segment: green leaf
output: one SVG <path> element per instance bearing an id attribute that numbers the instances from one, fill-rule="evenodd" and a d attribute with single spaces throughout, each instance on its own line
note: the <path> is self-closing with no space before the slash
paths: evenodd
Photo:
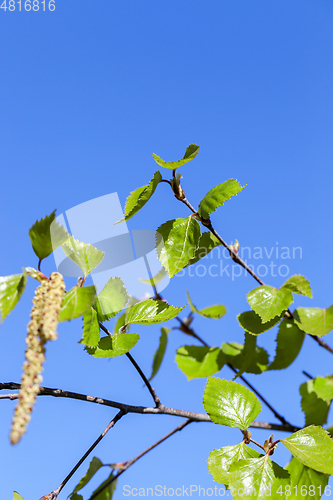
<path id="1" fill-rule="evenodd" d="M 104 358 L 115 357 L 120 356 L 126 353 L 135 346 L 141 336 L 135 333 L 127 334 L 123 333 L 121 334 L 114 334 L 110 336 L 102 337 L 99 342 L 97 348 L 91 348 L 89 347 L 85 348 L 88 353 L 97 358 Z"/>
<path id="2" fill-rule="evenodd" d="M 154 356 L 153 364 L 152 373 L 149 379 L 150 381 L 154 378 L 158 371 L 161 365 L 166 350 L 168 334 L 171 330 L 164 327 L 161 327 L 161 332 L 158 349 L 157 350 Z"/>
<path id="3" fill-rule="evenodd" d="M 214 378 L 210 378 L 207 383 L 204 394 L 204 407 L 213 422 L 219 424 L 246 430 L 260 413 L 261 409 L 260 403 L 256 396 L 248 389 L 241 385 L 235 382 Z"/>
<path id="4" fill-rule="evenodd" d="M 65 228 L 59 225 L 55 218 L 55 209 L 50 215 L 36 222 L 29 230 L 29 235 L 33 249 L 38 258 L 41 260 L 47 257 L 59 246 L 66 241 L 69 236 Z"/>
<path id="5" fill-rule="evenodd" d="M 224 204 L 224 202 L 228 200 L 244 189 L 245 186 L 242 187 L 235 179 L 229 179 L 229 180 L 215 187 L 208 192 L 204 198 L 200 201 L 198 211 L 199 215 L 206 219 L 208 219 L 210 214 L 216 211 L 216 209 Z"/>
<path id="6" fill-rule="evenodd" d="M 224 305 L 215 305 L 198 310 L 194 305 L 192 302 L 188 292 L 187 290 L 187 295 L 190 305 L 192 312 L 195 312 L 205 317 L 209 318 L 218 319 L 225 315 L 227 311 Z"/>
<path id="7" fill-rule="evenodd" d="M 276 353 L 273 362 L 268 366 L 267 370 L 277 370 L 284 369 L 291 365 L 298 355 L 301 349 L 305 336 L 304 332 L 300 330 L 293 320 L 287 319 L 283 319 L 280 325 L 276 340 Z"/>
<path id="8" fill-rule="evenodd" d="M 113 495 L 116 488 L 116 486 L 117 480 L 114 480 L 109 487 L 105 488 L 100 494 L 95 497 L 96 500 L 111 500 Z M 113 476 L 113 472 L 112 471 L 110 475 L 92 494 L 92 496 L 106 484 Z"/>
<path id="9" fill-rule="evenodd" d="M 62 248 L 64 252 L 73 262 L 79 266 L 83 273 L 85 277 L 89 274 L 99 265 L 102 260 L 104 256 L 105 252 L 99 250 L 95 247 L 93 245 L 84 243 L 77 240 L 72 236 L 69 236 L 66 242 L 62 244 Z"/>
<path id="10" fill-rule="evenodd" d="M 202 258 L 206 257 L 214 248 L 221 245 L 221 242 L 210 232 L 205 232 L 201 234 L 198 246 L 194 256 L 188 263 L 185 267 L 191 266 L 197 262 Z"/>
<path id="11" fill-rule="evenodd" d="M 121 327 L 122 328 L 125 324 L 126 312 L 125 312 L 118 317 L 114 327 L 114 333 L 118 333 Z"/>
<path id="12" fill-rule="evenodd" d="M 139 279 L 140 282 L 153 286 L 155 286 L 168 274 L 166 270 L 162 267 L 158 273 L 153 277 L 147 280 L 143 279 Z"/>
<path id="13" fill-rule="evenodd" d="M 100 329 L 98 320 L 97 313 L 93 307 L 90 307 L 83 315 L 84 326 L 83 329 L 83 337 L 80 343 L 90 347 L 96 347 L 100 339 Z"/>
<path id="14" fill-rule="evenodd" d="M 316 377 L 314 381 L 314 389 L 317 395 L 328 403 L 333 399 L 333 376 L 329 376 L 325 377 Z"/>
<path id="15" fill-rule="evenodd" d="M 195 144 L 190 144 L 187 148 L 185 153 L 182 159 L 178 161 L 172 162 L 166 162 L 160 158 L 160 157 L 153 153 L 152 155 L 157 164 L 165 168 L 172 169 L 176 169 L 181 166 L 193 159 L 198 153 L 200 148 L 201 147 Z"/>
<path id="16" fill-rule="evenodd" d="M 191 215 L 190 217 L 171 220 L 161 225 L 156 231 L 162 236 L 164 244 L 157 246 L 158 256 L 162 264 L 169 274 L 171 278 L 186 266 L 186 265 L 194 256 L 198 247 L 201 233 L 199 223 Z"/>
<path id="17" fill-rule="evenodd" d="M 249 447 L 243 442 L 239 444 L 230 446 L 226 446 L 219 449 L 214 449 L 210 454 L 207 461 L 209 473 L 213 476 L 214 481 L 228 486 L 228 472 L 232 464 L 237 463 L 240 459 L 257 458 L 261 455 L 255 450 Z"/>
<path id="18" fill-rule="evenodd" d="M 98 320 L 102 322 L 107 320 L 114 316 L 122 310 L 125 306 L 129 298 L 127 291 L 121 278 L 117 277 L 111 277 L 107 282 L 104 287 L 101 291 L 97 296 L 95 300 L 95 307 L 97 311 L 98 315 Z"/>
<path id="19" fill-rule="evenodd" d="M 148 299 L 138 303 L 133 306 L 128 310 L 126 320 L 126 324 L 155 324 L 167 321 L 176 317 L 179 313 L 184 307 L 179 307 L 177 308 L 163 301 L 159 300 Z"/>
<path id="20" fill-rule="evenodd" d="M 292 291 L 292 292 L 312 298 L 312 293 L 309 281 L 303 276 L 301 275 L 295 275 L 291 277 L 283 284 L 284 285 L 280 288 L 286 288 Z"/>
<path id="21" fill-rule="evenodd" d="M 26 285 L 26 276 L 25 269 L 23 273 L 24 274 L 12 275 L 4 277 L 0 277 L 0 305 L 1 321 L 4 321 L 9 312 L 13 310 L 23 293 Z"/>
<path id="22" fill-rule="evenodd" d="M 59 322 L 63 321 L 67 321 L 82 316 L 89 308 L 93 303 L 96 291 L 94 286 L 82 287 L 74 286 L 69 292 L 65 293 L 63 301 L 61 310 L 59 316 Z"/>
<path id="23" fill-rule="evenodd" d="M 103 467 L 103 464 L 98 458 L 94 457 L 91 461 L 88 470 L 74 489 L 70 496 L 70 498 L 85 486 L 87 485 L 92 478 L 101 467 Z"/>
<path id="24" fill-rule="evenodd" d="M 243 459 L 231 465 L 228 476 L 229 480 L 229 486 L 232 496 L 236 500 L 243 500 L 249 498 L 256 500 L 260 500 L 268 498 L 271 494 L 271 490 L 276 488 L 277 483 L 281 480 L 285 480 L 289 478 L 289 473 L 271 460 L 268 455 L 257 458 L 253 458 Z"/>
<path id="25" fill-rule="evenodd" d="M 333 328 L 333 305 L 327 309 L 313 308 L 298 308 L 293 312 L 294 319 L 299 328 L 308 334 L 315 335 L 320 337 L 325 335 L 330 332 Z"/>
<path id="26" fill-rule="evenodd" d="M 238 373 L 235 375 L 234 380 L 239 377 L 244 373 L 251 373 L 260 374 L 267 369 L 268 362 L 269 364 L 268 353 L 262 348 L 260 348 L 256 345 L 257 337 L 245 332 L 245 342 L 242 351 L 242 356 L 240 365 Z"/>
<path id="27" fill-rule="evenodd" d="M 24 500 L 23 497 L 16 492 L 14 492 L 14 495 L 13 500 Z"/>
<path id="28" fill-rule="evenodd" d="M 162 176 L 159 171 L 156 171 L 154 175 L 149 184 L 135 190 L 136 191 L 131 192 L 126 201 L 124 211 L 125 217 L 117 223 L 126 221 L 130 219 L 147 203 L 154 193 L 158 184 L 162 181 Z"/>
<path id="29" fill-rule="evenodd" d="M 326 430 L 321 427 L 317 427 L 312 425 L 294 433 L 292 436 L 281 440 L 288 450 L 306 466 L 323 473 L 333 475 L 333 442 Z"/>
<path id="30" fill-rule="evenodd" d="M 245 345 L 232 342 L 230 343 L 222 343 L 222 349 L 227 357 L 227 361 L 231 363 L 234 367 L 240 370 L 244 369 L 244 363 L 246 354 L 252 347 L 248 339 L 248 345 L 245 350 Z M 267 369 L 268 357 L 267 351 L 261 347 L 255 346 L 255 351 L 252 350 L 253 357 L 250 364 L 246 364 L 246 372 L 249 373 L 259 374 Z M 252 337 L 255 339 L 257 337 Z"/>
<path id="31" fill-rule="evenodd" d="M 265 285 L 257 288 L 248 293 L 247 300 L 252 309 L 259 315 L 263 323 L 265 323 L 278 316 L 288 309 L 289 305 L 293 302 L 293 296 L 291 291 L 286 288 L 280 289 L 271 286 Z"/>
<path id="32" fill-rule="evenodd" d="M 293 500 L 297 498 L 308 498 L 310 492 L 310 498 L 314 500 L 320 500 L 324 492 L 329 480 L 329 475 L 318 472 L 303 465 L 297 458 L 293 457 L 289 464 L 285 468 L 290 474 L 291 495 L 288 496 L 288 500 Z"/>
<path id="33" fill-rule="evenodd" d="M 253 311 L 246 311 L 246 312 L 239 314 L 237 318 L 242 328 L 249 333 L 253 335 L 258 335 L 272 328 L 281 321 L 282 314 L 265 323 L 262 323 L 260 316 Z"/>
<path id="34" fill-rule="evenodd" d="M 186 345 L 179 348 L 176 355 L 176 361 L 179 368 L 187 377 L 190 380 L 195 378 L 206 377 L 210 376 L 220 371 L 224 364 L 226 364 L 227 360 L 222 350 L 216 347 L 196 346 L 190 346 Z"/>
<path id="35" fill-rule="evenodd" d="M 304 383 L 300 386 L 300 394 L 302 398 L 301 402 L 301 406 L 303 411 L 305 415 L 305 425 L 308 426 L 312 424 L 315 425 L 322 425 L 327 422 L 327 417 L 329 408 L 329 404 L 325 401 L 319 397 L 314 388 L 314 380 L 309 380 L 308 382 Z"/>

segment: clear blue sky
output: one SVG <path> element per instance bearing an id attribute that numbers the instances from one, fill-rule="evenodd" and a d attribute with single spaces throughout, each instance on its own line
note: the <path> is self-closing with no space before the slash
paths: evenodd
<path id="1" fill-rule="evenodd" d="M 38 266 L 27 233 L 33 222 L 57 209 L 58 214 L 95 197 L 117 192 L 123 205 L 130 191 L 147 183 L 156 169 L 153 152 L 168 160 L 180 159 L 189 143 L 201 143 L 201 151 L 194 161 L 180 169 L 187 196 L 195 206 L 211 187 L 233 177 L 248 187 L 218 211 L 211 219 L 219 232 L 230 244 L 236 237 L 244 247 L 302 247 L 302 257 L 282 261 L 281 257 L 252 261 L 253 265 L 287 264 L 289 275 L 303 273 L 311 282 L 315 299 L 297 299 L 296 305 L 331 306 L 333 289 L 332 248 L 333 68 L 333 3 L 329 0 L 251 0 L 94 1 L 56 0 L 55 12 L 11 12 L 0 9 L 0 108 L 1 222 L 0 275 L 18 274 L 23 266 Z M 111 419 L 115 411 L 84 402 L 39 398 L 27 433 L 17 447 L 10 446 L 8 437 L 14 403 L 8 400 L 1 402 L 0 423 L 0 497 L 10 500 L 15 489 L 27 500 L 36 500 L 56 487 Z M 151 405 L 149 394 L 125 357 L 108 361 L 90 358 L 79 343 L 82 329 L 81 319 L 59 326 L 59 340 L 48 348 L 43 384 L 134 404 Z M 154 487 L 156 483 L 170 487 L 197 484 L 207 488 L 215 485 L 205 466 L 209 451 L 239 441 L 239 431 L 208 424 L 193 424 L 141 460 L 121 477 L 115 499 L 123 498 L 122 487 Z M 214 346 L 224 341 L 244 341 L 235 315 L 248 309 L 244 296 L 257 285 L 249 276 L 237 278 L 219 277 L 189 277 L 174 278 L 163 294 L 172 305 L 185 305 L 187 287 L 198 308 L 222 302 L 229 312 L 222 320 L 196 319 L 194 326 L 198 333 Z M 300 356 L 287 371 L 247 376 L 288 420 L 297 425 L 303 425 L 298 386 L 305 381 L 302 369 L 319 376 L 332 373 L 332 356 L 307 338 Z M 130 415 L 120 421 L 93 453 L 106 463 L 130 459 L 181 422 L 179 418 Z M 188 382 L 174 363 L 175 349 L 190 341 L 182 333 L 172 332 L 165 361 L 153 384 L 165 405 L 202 412 L 203 379 Z M 24 355 L 26 330 L 35 282 L 30 281 L 21 302 L 1 326 L 0 380 L 19 382 Z M 168 219 L 188 216 L 188 210 L 174 199 L 167 185 L 161 184 L 154 198 L 128 225 L 130 229 L 155 229 Z M 131 352 L 148 375 L 159 336 L 159 326 L 133 329 L 141 334 L 141 341 Z M 273 359 L 275 330 L 260 337 L 258 344 L 267 349 Z M 58 498 L 65 498 L 88 467 L 86 463 Z M 289 459 L 289 454 L 279 449 L 273 457 L 282 467 Z M 286 278 L 267 276 L 264 281 L 279 287 Z M 47 274 L 56 268 L 52 256 L 43 265 Z M 277 422 L 265 407 L 259 419 Z M 93 485 L 84 490 L 85 499 L 103 477 L 101 472 Z M 262 442 L 268 433 L 258 430 L 254 437 Z M 219 376 L 232 377 L 226 367 Z"/>

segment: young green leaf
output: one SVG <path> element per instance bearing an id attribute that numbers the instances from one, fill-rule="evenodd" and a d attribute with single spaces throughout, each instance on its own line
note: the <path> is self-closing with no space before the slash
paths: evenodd
<path id="1" fill-rule="evenodd" d="M 304 498 L 309 496 L 313 500 L 320 500 L 324 492 L 329 480 L 329 475 L 318 472 L 311 468 L 304 466 L 297 458 L 293 457 L 289 464 L 284 468 L 290 473 L 290 479 L 291 493 L 287 500 L 294 500 L 298 498 Z"/>
<path id="2" fill-rule="evenodd" d="M 61 310 L 59 316 L 59 322 L 64 321 L 68 321 L 72 319 L 77 318 L 83 315 L 91 306 L 94 300 L 95 295 L 96 291 L 94 286 L 82 287 L 74 286 L 69 292 L 65 293 L 63 301 Z"/>
<path id="3" fill-rule="evenodd" d="M 185 267 L 186 265 L 194 256 L 198 247 L 201 233 L 199 223 L 191 215 L 190 217 L 171 220 L 161 225 L 156 231 L 163 237 L 164 244 L 157 247 L 158 256 L 163 266 L 168 272 L 170 277 L 172 277 Z"/>
<path id="4" fill-rule="evenodd" d="M 6 276 L 7 277 L 0 277 L 0 305 L 1 321 L 3 322 L 6 317 L 14 308 L 18 302 L 24 291 L 26 284 L 26 274 L 23 268 L 23 274 Z"/>
<path id="5" fill-rule="evenodd" d="M 323 473 L 333 475 L 333 441 L 325 429 L 311 425 L 295 433 L 289 437 L 281 440 L 288 450 L 306 466 Z"/>
<path id="6" fill-rule="evenodd" d="M 14 492 L 14 495 L 13 500 L 24 500 L 23 497 L 16 492 Z"/>
<path id="7" fill-rule="evenodd" d="M 153 379 L 157 373 L 161 365 L 166 349 L 167 344 L 168 334 L 171 330 L 164 327 L 161 327 L 161 332 L 158 349 L 157 350 L 154 356 L 153 364 L 152 373 L 149 379 L 149 381 Z"/>
<path id="8" fill-rule="evenodd" d="M 231 465 L 228 476 L 229 482 L 229 486 L 232 495 L 235 500 L 244 500 L 244 498 L 250 498 L 254 500 L 261 500 L 270 496 L 272 491 L 276 488 L 281 480 L 288 480 L 289 474 L 286 470 L 282 469 L 279 465 L 272 461 L 268 455 L 257 458 L 253 458 L 243 459 Z"/>
<path id="9" fill-rule="evenodd" d="M 276 353 L 273 362 L 268 366 L 267 370 L 278 370 L 286 368 L 291 365 L 298 355 L 301 349 L 306 334 L 300 330 L 293 320 L 287 319 L 283 319 L 280 325 L 276 340 Z"/>
<path id="10" fill-rule="evenodd" d="M 259 315 L 264 324 L 277 316 L 279 316 L 288 309 L 289 305 L 293 302 L 293 296 L 291 291 L 287 288 L 279 289 L 266 285 L 258 287 L 248 293 L 247 300 L 252 309 L 256 313 Z"/>
<path id="11" fill-rule="evenodd" d="M 116 486 L 117 480 L 115 480 L 99 494 L 95 497 L 96 499 L 97 500 L 111 500 L 113 496 Z M 92 497 L 98 491 L 103 488 L 104 485 L 109 482 L 112 477 L 114 477 L 112 471 L 111 473 L 107 479 L 92 493 Z"/>
<path id="12" fill-rule="evenodd" d="M 158 184 L 162 181 L 162 176 L 159 171 L 156 171 L 153 177 L 150 181 L 149 184 L 135 190 L 136 191 L 131 192 L 126 201 L 124 211 L 125 217 L 116 224 L 126 221 L 130 219 L 147 203 L 154 193 Z"/>
<path id="13" fill-rule="evenodd" d="M 308 426 L 312 424 L 315 425 L 320 425 L 326 424 L 329 407 L 329 403 L 319 397 L 314 388 L 314 381 L 312 379 L 304 383 L 300 386 L 301 404 L 302 409 L 305 415 L 305 425 Z"/>
<path id="14" fill-rule="evenodd" d="M 293 312 L 294 319 L 299 328 L 308 334 L 315 335 L 320 337 L 325 335 L 330 332 L 333 328 L 333 305 L 327 309 L 313 308 L 298 308 Z"/>
<path id="15" fill-rule="evenodd" d="M 91 461 L 88 470 L 84 476 L 83 476 L 78 484 L 70 495 L 70 499 L 72 499 L 75 494 L 80 490 L 87 485 L 92 478 L 101 467 L 103 467 L 103 464 L 98 458 L 94 457 Z"/>
<path id="16" fill-rule="evenodd" d="M 160 158 L 160 157 L 153 153 L 152 155 L 157 164 L 165 168 L 172 169 L 176 169 L 181 166 L 193 159 L 198 153 L 200 148 L 201 147 L 195 144 L 190 144 L 187 148 L 185 153 L 182 159 L 178 161 L 172 162 L 166 162 Z"/>
<path id="17" fill-rule="evenodd" d="M 187 377 L 190 380 L 195 378 L 206 377 L 210 376 L 220 371 L 223 366 L 227 361 L 226 357 L 222 350 L 216 347 L 196 346 L 190 346 L 186 345 L 179 348 L 176 355 L 176 361 L 179 368 Z"/>
<path id="18" fill-rule="evenodd" d="M 126 312 L 125 312 L 118 317 L 114 327 L 114 333 L 118 333 L 121 327 L 122 328 L 125 324 Z"/>
<path id="19" fill-rule="evenodd" d="M 73 262 L 79 266 L 83 273 L 85 277 L 89 274 L 99 265 L 102 260 L 104 256 L 105 252 L 99 250 L 95 247 L 93 245 L 84 243 L 77 240 L 72 236 L 69 236 L 66 242 L 62 244 L 62 248 L 64 252 Z"/>
<path id="20" fill-rule="evenodd" d="M 267 322 L 263 323 L 259 315 L 252 311 L 246 311 L 246 312 L 239 314 L 237 318 L 242 328 L 247 332 L 253 335 L 258 335 L 272 328 L 281 321 L 283 314 L 280 315 Z"/>
<path id="21" fill-rule="evenodd" d="M 190 305 L 192 312 L 195 312 L 205 317 L 209 318 L 218 319 L 225 315 L 227 311 L 224 305 L 215 305 L 198 310 L 194 305 L 192 302 L 188 292 L 187 290 L 187 295 Z"/>
<path id="22" fill-rule="evenodd" d="M 138 303 L 133 306 L 128 310 L 126 318 L 126 324 L 155 324 L 167 321 L 176 317 L 183 308 L 182 306 L 177 308 L 164 302 L 165 301 L 148 299 Z"/>
<path id="23" fill-rule="evenodd" d="M 321 377 L 319 376 L 315 378 L 314 383 L 314 389 L 317 395 L 328 403 L 330 403 L 333 398 L 333 376 Z"/>
<path id="24" fill-rule="evenodd" d="M 155 286 L 160 282 L 162 281 L 164 277 L 168 274 L 166 270 L 162 267 L 158 273 L 156 275 L 149 279 L 148 280 L 144 279 L 139 279 L 140 282 L 153 286 Z"/>
<path id="25" fill-rule="evenodd" d="M 250 364 L 246 363 L 246 372 L 249 373 L 259 374 L 266 370 L 267 365 L 268 361 L 268 354 L 266 350 L 260 347 L 256 346 L 254 352 L 253 351 L 252 346 L 250 342 L 250 338 L 249 336 L 248 343 L 246 350 L 244 345 L 232 342 L 230 343 L 222 343 L 222 349 L 227 357 L 227 361 L 231 363 L 234 367 L 243 371 L 246 354 L 251 349 L 253 357 Z M 255 339 L 257 337 L 252 337 Z"/>
<path id="26" fill-rule="evenodd" d="M 204 394 L 204 406 L 206 411 L 212 420 L 215 423 L 245 430 L 249 427 L 261 411 L 261 406 L 259 401 L 255 395 L 248 389 L 241 385 L 235 382 L 214 378 L 210 378 L 207 383 Z"/>
<path id="27" fill-rule="evenodd" d="M 66 241 L 69 236 L 65 228 L 59 225 L 55 218 L 55 209 L 50 215 L 36 222 L 29 230 L 29 235 L 33 249 L 38 258 L 41 260 L 47 257 L 57 248 Z"/>
<path id="28" fill-rule="evenodd" d="M 214 248 L 221 245 L 221 242 L 210 232 L 203 232 L 200 237 L 198 247 L 193 258 L 191 259 L 185 267 L 191 266 L 197 262 L 202 258 L 206 257 Z"/>
<path id="29" fill-rule="evenodd" d="M 111 277 L 107 282 L 101 291 L 97 296 L 95 300 L 95 307 L 98 314 L 98 320 L 102 322 L 107 320 L 113 317 L 123 309 L 129 299 L 129 296 L 123 282 L 121 278 L 117 277 Z"/>
<path id="30" fill-rule="evenodd" d="M 239 444 L 230 446 L 226 446 L 219 449 L 214 449 L 210 454 L 207 461 L 209 473 L 213 476 L 214 481 L 228 486 L 228 472 L 232 464 L 237 463 L 240 459 L 259 458 L 260 454 L 255 450 L 249 447 L 243 442 Z"/>
<path id="31" fill-rule="evenodd" d="M 83 315 L 84 326 L 83 327 L 83 337 L 80 342 L 81 343 L 89 347 L 96 347 L 100 339 L 100 329 L 96 310 L 91 306 Z"/>
<path id="32" fill-rule="evenodd" d="M 283 284 L 284 285 L 280 288 L 286 288 L 292 291 L 292 292 L 312 298 L 312 293 L 309 281 L 303 276 L 301 275 L 295 275 L 291 277 Z"/>
<path id="33" fill-rule="evenodd" d="M 87 347 L 85 349 L 88 353 L 97 358 L 104 358 L 115 357 L 120 356 L 126 353 L 135 346 L 141 336 L 135 333 L 130 334 L 114 334 L 110 336 L 102 337 L 99 342 L 97 347 L 93 348 Z"/>
<path id="34" fill-rule="evenodd" d="M 224 204 L 224 202 L 228 200 L 244 189 L 245 186 L 242 187 L 235 179 L 229 179 L 229 180 L 215 187 L 208 192 L 205 197 L 201 200 L 199 204 L 198 211 L 199 215 L 206 219 L 209 218 L 210 214 L 216 211 L 216 209 Z"/>
<path id="35" fill-rule="evenodd" d="M 250 334 L 246 332 L 244 345 L 242 351 L 242 357 L 238 373 L 235 375 L 234 380 L 241 376 L 244 373 L 252 373 L 259 374 L 266 370 L 269 362 L 268 355 L 264 348 L 259 348 L 256 344 L 257 340 L 256 336 Z"/>

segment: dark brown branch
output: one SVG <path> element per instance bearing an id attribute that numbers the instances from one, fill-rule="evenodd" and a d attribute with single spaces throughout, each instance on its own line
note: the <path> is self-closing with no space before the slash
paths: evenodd
<path id="1" fill-rule="evenodd" d="M 46 396 L 61 397 L 85 401 L 119 409 L 126 413 L 149 414 L 169 415 L 186 418 L 199 422 L 212 422 L 210 418 L 207 414 L 193 412 L 171 408 L 162 405 L 159 407 L 147 407 L 130 405 L 109 400 L 58 389 L 54 389 L 41 387 L 38 396 Z M 295 432 L 301 428 L 287 423 L 282 425 L 255 421 L 249 426 L 255 428 L 278 430 L 288 432 Z M 20 389 L 20 384 L 9 382 L 11 383 L 0 383 L 0 389 Z M 18 393 L 10 394 L 0 395 L 0 399 L 6 399 L 13 400 L 18 398 Z"/>
<path id="2" fill-rule="evenodd" d="M 106 483 L 91 496 L 89 500 L 93 500 L 105 489 L 111 485 L 113 481 L 117 480 L 121 474 L 123 474 L 128 468 L 145 455 L 170 437 L 177 432 L 181 430 L 194 420 L 188 419 L 162 438 L 152 445 L 145 450 L 134 458 L 122 464 L 121 470 Z"/>
<path id="3" fill-rule="evenodd" d="M 87 451 L 81 458 L 66 477 L 62 482 L 57 489 L 52 492 L 41 499 L 47 498 L 49 500 L 55 500 L 63 488 L 74 474 L 80 466 L 93 450 L 99 443 L 110 429 L 127 413 L 125 411 L 121 410 L 110 422 L 104 430 Z"/>
<path id="4" fill-rule="evenodd" d="M 156 405 L 158 408 L 161 404 L 160 400 L 156 394 L 155 390 L 152 387 L 150 383 L 144 374 L 141 369 L 132 356 L 128 351 L 126 355 L 137 371 L 144 382 L 150 393 Z M 100 322 L 99 325 L 102 330 L 108 335 L 111 336 L 111 332 Z"/>

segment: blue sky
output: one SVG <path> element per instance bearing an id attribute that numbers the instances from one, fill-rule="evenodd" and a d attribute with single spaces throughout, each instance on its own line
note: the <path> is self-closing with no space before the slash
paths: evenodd
<path id="1" fill-rule="evenodd" d="M 167 160 L 180 159 L 189 143 L 201 144 L 199 156 L 180 169 L 187 197 L 195 207 L 210 188 L 232 177 L 247 187 L 212 216 L 213 225 L 229 244 L 237 238 L 242 246 L 271 248 L 302 247 L 302 254 L 293 259 L 269 258 L 250 261 L 254 265 L 288 265 L 288 275 L 303 274 L 310 280 L 315 299 L 297 298 L 296 306 L 330 307 L 333 289 L 331 212 L 333 105 L 333 41 L 332 24 L 333 6 L 330 1 L 288 0 L 280 1 L 212 0 L 205 2 L 194 0 L 89 2 L 56 0 L 55 12 L 11 12 L 0 9 L 1 74 L 0 85 L 1 244 L 0 249 L 0 276 L 19 273 L 22 266 L 38 266 L 27 235 L 32 223 L 56 209 L 58 214 L 92 199 L 117 192 L 123 206 L 130 191 L 147 183 L 157 168 L 151 154 L 155 153 Z M 54 489 L 113 417 L 113 410 L 70 400 L 44 398 L 38 401 L 27 433 L 18 447 L 10 447 L 8 437 L 14 403 L 3 400 L 0 415 L 2 481 L 0 485 L 1 498 L 10 499 L 15 489 L 27 500 L 34 500 Z M 82 329 L 81 319 L 59 326 L 59 340 L 48 348 L 43 384 L 134 404 L 151 405 L 149 395 L 125 357 L 109 361 L 90 358 L 78 343 Z M 121 477 L 115 498 L 122 498 L 122 486 L 149 487 L 159 484 L 171 487 L 194 484 L 210 487 L 215 485 L 207 470 L 206 459 L 211 449 L 239 442 L 238 431 L 207 424 L 193 424 L 141 460 Z M 221 320 L 196 319 L 193 328 L 213 346 L 226 341 L 242 342 L 243 334 L 235 315 L 248 309 L 245 296 L 257 284 L 250 278 L 185 276 L 173 278 L 163 294 L 172 305 L 185 305 L 187 288 L 198 308 L 221 302 L 229 311 Z M 291 423 L 303 425 L 298 386 L 305 381 L 302 369 L 319 376 L 332 373 L 332 356 L 307 338 L 299 357 L 287 371 L 247 376 Z M 107 463 L 130 459 L 181 422 L 177 418 L 129 415 L 115 426 L 93 454 Z M 189 341 L 182 333 L 171 333 L 166 359 L 153 383 L 164 405 L 201 412 L 205 379 L 188 382 L 174 362 L 175 350 Z M 26 330 L 35 283 L 30 281 L 23 298 L 1 327 L 0 380 L 19 382 L 24 355 Z M 168 219 L 188 216 L 187 208 L 176 201 L 166 184 L 161 184 L 150 203 L 128 223 L 129 229 L 155 229 Z M 148 375 L 159 338 L 159 326 L 135 329 L 142 337 L 132 354 Z M 273 359 L 275 330 L 262 335 L 258 344 L 268 350 Z M 58 498 L 66 498 L 87 467 L 86 463 Z M 279 449 L 274 456 L 281 466 L 289 460 L 289 454 Z M 287 278 L 269 276 L 262 278 L 271 285 L 280 286 Z M 45 274 L 56 268 L 52 257 L 42 264 Z M 265 407 L 259 419 L 276 422 Z M 257 430 L 254 437 L 262 442 L 268 433 Z M 219 376 L 232 377 L 225 367 Z M 83 491 L 86 499 L 94 486 Z M 331 333 L 326 340 L 333 344 Z"/>

